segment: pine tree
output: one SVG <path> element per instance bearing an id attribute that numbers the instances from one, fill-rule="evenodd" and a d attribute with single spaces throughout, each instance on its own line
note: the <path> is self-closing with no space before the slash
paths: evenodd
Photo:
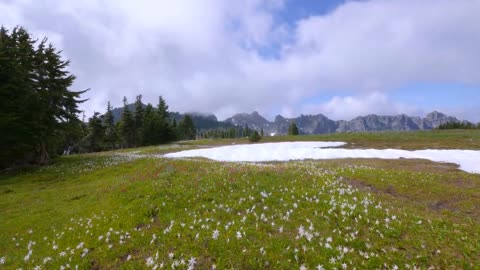
<path id="1" fill-rule="evenodd" d="M 100 118 L 100 114 L 98 112 L 94 112 L 94 115 L 89 119 L 88 128 L 89 134 L 88 132 L 87 139 L 88 144 L 87 147 L 89 152 L 97 152 L 102 150 L 105 138 L 105 129 Z"/>
<path id="2" fill-rule="evenodd" d="M 193 121 L 190 115 L 186 114 L 182 120 L 180 122 L 178 126 L 179 134 L 180 138 L 183 139 L 187 140 L 191 140 L 195 139 L 196 131 Z"/>
<path id="3" fill-rule="evenodd" d="M 160 143 L 165 143 L 167 142 L 175 139 L 175 133 L 169 123 L 169 117 L 168 106 L 162 96 L 159 96 L 159 102 L 157 108 L 158 117 L 160 124 L 159 123 L 160 128 L 159 133 L 160 139 Z"/>
<path id="4" fill-rule="evenodd" d="M 125 96 L 123 100 L 124 106 L 122 116 L 120 123 L 120 131 L 122 138 L 124 148 L 125 147 L 133 147 L 135 142 L 135 120 L 129 108 L 128 109 L 127 99 Z"/>
<path id="5" fill-rule="evenodd" d="M 105 130 L 105 144 L 106 142 L 108 149 L 113 149 L 117 148 L 115 147 L 117 140 L 117 132 L 111 105 L 109 101 L 107 107 L 107 111 L 105 114 L 103 119 L 103 123 Z"/>
<path id="6" fill-rule="evenodd" d="M 250 136 L 250 132 L 251 132 L 249 127 L 248 124 L 245 124 L 244 131 L 244 136 L 248 137 Z"/>
<path id="7" fill-rule="evenodd" d="M 175 140 L 179 139 L 179 133 L 177 123 L 175 118 L 174 117 L 170 126 L 171 128 L 170 127 L 171 137 L 170 135 L 171 139 L 171 140 Z"/>
<path id="8" fill-rule="evenodd" d="M 135 105 L 135 112 L 134 116 L 135 122 L 134 145 L 137 146 L 141 146 L 142 144 L 143 130 L 144 114 L 144 110 L 142 100 L 142 95 L 138 95 L 136 98 Z"/>
<path id="9" fill-rule="evenodd" d="M 288 134 L 289 135 L 294 135 L 294 136 L 299 134 L 298 128 L 295 122 L 291 122 L 289 127 Z"/>
<path id="10" fill-rule="evenodd" d="M 151 104 L 148 104 L 145 109 L 144 123 L 143 136 L 143 141 L 144 145 L 152 145 L 160 143 L 161 139 L 160 135 L 161 129 L 161 122 L 159 116 Z"/>
<path id="11" fill-rule="evenodd" d="M 262 137 L 259 134 L 256 130 L 253 130 L 249 136 L 249 141 L 252 142 L 256 142 L 260 141 Z"/>
<path id="12" fill-rule="evenodd" d="M 168 110 L 168 106 L 162 96 L 159 96 L 159 101 L 157 110 L 160 117 L 160 119 L 164 120 L 166 121 L 169 117 Z"/>

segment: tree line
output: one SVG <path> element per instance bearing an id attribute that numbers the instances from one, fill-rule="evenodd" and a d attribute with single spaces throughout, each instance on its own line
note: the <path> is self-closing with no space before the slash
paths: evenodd
<path id="1" fill-rule="evenodd" d="M 449 122 L 442 124 L 437 128 L 441 130 L 460 129 L 480 129 L 480 123 L 479 123 L 476 125 L 472 123 L 468 122 Z"/>
<path id="2" fill-rule="evenodd" d="M 248 123 L 242 127 L 236 126 L 235 127 L 223 128 L 208 129 L 198 130 L 197 134 L 197 138 L 202 139 L 232 139 L 239 138 L 250 137 L 250 135 L 256 131 L 253 129 L 249 128 Z M 263 137 L 264 135 L 264 131 L 262 128 L 258 134 Z"/>
<path id="3" fill-rule="evenodd" d="M 119 121 L 115 122 L 112 107 L 108 101 L 106 113 L 103 115 L 97 112 L 89 119 L 86 129 L 85 136 L 79 144 L 69 146 L 68 152 L 72 151 L 77 152 L 93 152 L 123 148 L 146 146 L 167 143 L 176 140 L 188 140 L 195 139 L 196 135 L 196 129 L 192 119 L 189 115 L 185 115 L 183 119 L 177 124 L 176 119 L 170 119 L 169 115 L 168 106 L 165 100 L 160 96 L 156 107 L 149 103 L 145 107 L 142 102 L 142 95 L 138 95 L 134 104 L 134 110 L 131 111 L 126 97 L 123 98 L 123 109 L 121 117 Z"/>

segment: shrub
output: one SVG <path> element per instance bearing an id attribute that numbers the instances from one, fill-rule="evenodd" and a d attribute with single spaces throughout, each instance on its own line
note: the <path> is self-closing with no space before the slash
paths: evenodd
<path id="1" fill-rule="evenodd" d="M 260 141 L 262 137 L 259 134 L 256 130 L 252 132 L 251 133 L 249 137 L 249 141 L 252 142 L 256 142 Z"/>

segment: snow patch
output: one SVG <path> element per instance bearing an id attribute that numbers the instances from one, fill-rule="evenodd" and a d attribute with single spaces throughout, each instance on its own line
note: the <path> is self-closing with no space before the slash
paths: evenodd
<path id="1" fill-rule="evenodd" d="M 480 151 L 474 150 L 419 150 L 413 151 L 394 149 L 358 149 L 328 148 L 329 147 L 338 147 L 346 144 L 342 142 L 281 142 L 279 143 L 270 143 L 226 146 L 213 148 L 182 151 L 180 152 L 166 154 L 165 157 L 173 158 L 196 157 L 203 157 L 214 160 L 234 162 L 238 161 L 251 162 L 280 161 L 311 159 L 329 159 L 362 158 L 399 159 L 399 158 L 416 159 L 425 159 L 437 162 L 445 162 L 458 164 L 462 170 L 474 173 L 480 173 Z"/>

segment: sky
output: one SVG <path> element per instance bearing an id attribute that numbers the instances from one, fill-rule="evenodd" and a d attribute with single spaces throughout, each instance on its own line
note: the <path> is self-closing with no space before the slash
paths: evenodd
<path id="1" fill-rule="evenodd" d="M 131 103 L 141 93 L 144 103 L 156 104 L 160 95 L 166 99 L 171 111 L 213 113 L 222 120 L 236 113 L 258 111 L 269 119 L 280 113 L 287 118 L 305 114 L 323 114 L 335 120 L 349 120 L 359 115 L 376 114 L 402 114 L 421 116 L 435 110 L 474 122 L 480 122 L 480 0 L 364 0 L 360 1 L 336 0 L 248 0 L 242 1 L 220 0 L 134 0 L 0 0 L 0 24 L 8 28 L 21 25 L 38 38 L 46 37 L 62 52 L 63 58 L 71 60 L 70 71 L 78 77 L 71 90 L 91 89 L 84 96 L 88 101 L 80 106 L 90 117 L 94 111 L 104 112 L 109 100 L 115 108 L 121 106 L 124 95 Z"/>

